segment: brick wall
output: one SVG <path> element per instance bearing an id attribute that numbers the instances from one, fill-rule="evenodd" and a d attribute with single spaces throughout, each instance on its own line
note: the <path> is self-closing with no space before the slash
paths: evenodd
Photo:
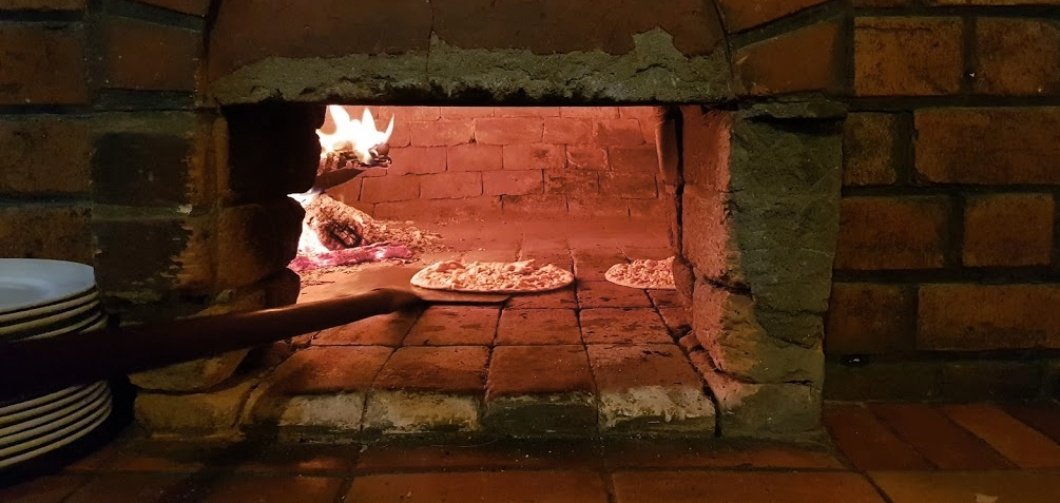
<path id="1" fill-rule="evenodd" d="M 471 215 L 482 218 L 585 217 L 661 218 L 666 215 L 664 205 L 674 203 L 657 182 L 659 171 L 655 142 L 656 128 L 661 118 L 656 107 L 371 107 L 381 129 L 394 116 L 395 128 L 391 141 L 393 164 L 387 171 L 370 171 L 330 193 L 381 218 L 426 220 Z M 360 117 L 363 107 L 347 107 L 352 117 Z"/>
<path id="2" fill-rule="evenodd" d="M 834 287 L 827 324 L 826 351 L 830 358 L 827 394 L 841 398 L 1022 398 L 1048 392 L 1060 368 L 1053 359 L 1060 348 L 1060 266 L 1058 259 L 1056 198 L 1060 187 L 1060 28 L 1056 15 L 1057 1 L 855 1 L 852 112 L 846 120 L 844 185 Z"/>

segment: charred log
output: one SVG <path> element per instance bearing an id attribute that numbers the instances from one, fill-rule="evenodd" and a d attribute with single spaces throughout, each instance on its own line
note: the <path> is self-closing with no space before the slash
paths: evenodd
<path id="1" fill-rule="evenodd" d="M 305 222 L 309 229 L 315 232 L 321 243 L 330 250 L 337 250 L 356 247 L 371 243 L 368 239 L 372 233 L 371 224 L 372 220 L 370 216 L 359 210 L 334 199 L 324 194 L 320 194 L 309 202 L 305 207 L 306 214 Z"/>

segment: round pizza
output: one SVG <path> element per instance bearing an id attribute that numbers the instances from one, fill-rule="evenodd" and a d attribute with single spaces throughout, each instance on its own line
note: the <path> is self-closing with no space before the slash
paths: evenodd
<path id="1" fill-rule="evenodd" d="M 540 292 L 558 289 L 570 285 L 574 279 L 573 273 L 551 264 L 537 267 L 532 259 L 518 262 L 476 262 L 442 261 L 432 264 L 417 272 L 411 279 L 411 284 L 418 287 L 431 289 L 483 293 L 517 293 Z"/>
<path id="2" fill-rule="evenodd" d="M 673 266 L 674 256 L 661 260 L 638 259 L 627 263 L 615 264 L 605 274 L 606 279 L 615 284 L 632 288 L 645 289 L 676 290 L 673 272 Z"/>

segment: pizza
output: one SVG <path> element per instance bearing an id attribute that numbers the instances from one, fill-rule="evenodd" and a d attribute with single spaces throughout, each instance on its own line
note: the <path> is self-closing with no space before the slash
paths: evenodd
<path id="1" fill-rule="evenodd" d="M 571 272 L 551 264 L 537 266 L 533 260 L 515 262 L 476 262 L 464 263 L 457 261 L 440 261 L 432 264 L 417 272 L 411 279 L 411 284 L 418 287 L 430 289 L 485 293 L 515 293 L 538 292 L 553 290 L 570 285 L 575 280 Z"/>
<path id="2" fill-rule="evenodd" d="M 615 264 L 605 274 L 606 279 L 615 284 L 632 288 L 647 289 L 676 290 L 673 272 L 673 266 L 674 256 L 661 260 L 638 259 L 627 263 Z"/>

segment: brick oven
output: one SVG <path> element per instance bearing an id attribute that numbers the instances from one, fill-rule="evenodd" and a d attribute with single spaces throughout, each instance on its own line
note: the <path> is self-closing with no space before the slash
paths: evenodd
<path id="1" fill-rule="evenodd" d="M 155 434 L 228 436 L 266 431 L 369 433 L 663 434 L 806 438 L 819 432 L 823 398 L 1027 398 L 1055 392 L 1059 319 L 1055 267 L 1055 191 L 1060 154 L 1050 132 L 1060 128 L 1055 0 L 1005 2 L 764 0 L 678 0 L 661 8 L 654 2 L 320 1 L 311 6 L 291 0 L 22 0 L 0 8 L 0 236 L 3 255 L 67 258 L 93 264 L 110 311 L 129 322 L 290 305 L 314 286 L 287 268 L 297 249 L 304 210 L 287 195 L 308 191 L 314 182 L 326 105 L 340 103 L 356 115 L 367 106 L 383 122 L 394 116 L 390 169 L 365 173 L 328 191 L 332 197 L 378 218 L 440 224 L 439 234 L 465 237 L 461 251 L 475 256 L 521 258 L 532 251 L 587 271 L 613 251 L 674 254 L 678 292 L 664 300 L 648 294 L 626 306 L 620 297 L 577 286 L 568 304 L 524 304 L 521 308 L 568 310 L 581 333 L 572 356 L 554 355 L 538 374 L 570 376 L 560 390 L 487 375 L 501 365 L 528 365 L 527 347 L 462 343 L 451 349 L 348 342 L 352 332 L 330 334 L 346 343 L 314 344 L 314 333 L 274 347 L 237 352 L 136 375 L 138 422 Z M 585 339 L 594 310 L 652 310 L 668 340 L 598 345 Z M 473 326 L 532 325 L 529 315 L 501 311 L 451 314 Z M 514 247 L 476 238 L 507 232 L 471 222 L 528 222 L 534 218 L 555 226 L 522 226 Z M 357 329 L 381 340 L 412 326 L 391 318 Z M 526 413 L 559 409 L 548 429 L 528 432 L 519 418 Z M 657 361 L 633 383 L 613 361 Z M 415 376 L 446 384 L 449 394 L 405 388 Z M 644 235 L 659 238 L 640 248 L 620 240 Z"/>

